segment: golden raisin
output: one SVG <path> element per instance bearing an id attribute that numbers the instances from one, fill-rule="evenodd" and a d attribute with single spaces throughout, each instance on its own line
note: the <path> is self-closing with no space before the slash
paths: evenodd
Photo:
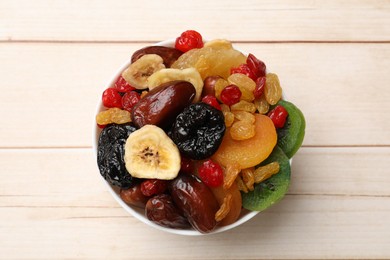
<path id="1" fill-rule="evenodd" d="M 233 125 L 234 119 L 235 118 L 233 113 L 231 112 L 223 112 L 225 125 L 227 127 L 231 127 L 232 123 Z"/>
<path id="2" fill-rule="evenodd" d="M 244 183 L 248 190 L 250 191 L 254 190 L 254 186 L 255 180 L 254 174 L 255 170 L 254 167 L 250 167 L 252 168 L 247 168 L 242 170 L 241 175 Z"/>
<path id="3" fill-rule="evenodd" d="M 248 189 L 245 184 L 241 177 L 242 176 L 237 176 L 236 180 L 236 184 L 237 184 L 239 190 L 245 193 L 249 192 L 248 191 Z"/>
<path id="4" fill-rule="evenodd" d="M 228 80 L 229 84 L 233 84 L 237 86 L 240 90 L 241 92 L 241 100 L 252 102 L 255 98 L 253 92 L 256 86 L 256 84 L 252 79 L 245 75 L 240 73 L 234 73 L 228 77 Z"/>
<path id="5" fill-rule="evenodd" d="M 245 140 L 255 136 L 256 133 L 254 124 L 248 121 L 237 121 L 233 123 L 230 129 L 230 134 L 233 140 Z"/>
<path id="6" fill-rule="evenodd" d="M 235 111 L 231 112 L 233 113 L 235 118 L 241 121 L 246 121 L 252 124 L 256 123 L 255 122 L 255 118 L 254 114 L 250 113 L 246 111 Z"/>
<path id="7" fill-rule="evenodd" d="M 273 162 L 268 164 L 257 168 L 254 173 L 255 183 L 259 183 L 269 178 L 273 175 L 279 172 L 280 167 L 278 162 Z"/>
<path id="8" fill-rule="evenodd" d="M 282 89 L 277 75 L 273 73 L 268 73 L 266 76 L 266 82 L 264 90 L 264 95 L 267 101 L 270 105 L 274 105 L 281 99 L 282 95 Z"/>
<path id="9" fill-rule="evenodd" d="M 244 100 L 240 100 L 239 102 L 235 104 L 230 107 L 232 111 L 236 110 L 240 110 L 245 111 L 252 113 L 255 113 L 256 109 L 255 105 L 251 102 L 246 101 Z"/>
<path id="10" fill-rule="evenodd" d="M 131 116 L 129 111 L 118 109 L 120 108 L 109 108 L 108 110 L 102 111 L 96 116 L 96 120 L 97 124 L 101 125 L 105 125 L 113 123 L 120 124 L 131 122 Z"/>
<path id="11" fill-rule="evenodd" d="M 225 189 L 229 189 L 236 179 L 239 174 L 241 170 L 239 165 L 237 163 L 233 163 L 226 166 L 225 172 L 223 188 Z"/>
<path id="12" fill-rule="evenodd" d="M 260 114 L 267 114 L 269 110 L 270 106 L 266 99 L 265 100 L 265 95 L 263 95 L 258 99 L 254 100 L 254 104 L 257 110 Z"/>
<path id="13" fill-rule="evenodd" d="M 215 216 L 215 220 L 218 222 L 222 221 L 227 215 L 230 212 L 231 208 L 232 196 L 229 192 L 224 199 L 222 204 L 221 205 L 219 209 L 216 213 Z"/>

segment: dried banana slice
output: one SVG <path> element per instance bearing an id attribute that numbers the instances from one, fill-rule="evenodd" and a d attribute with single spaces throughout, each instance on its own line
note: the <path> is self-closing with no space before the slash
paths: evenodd
<path id="1" fill-rule="evenodd" d="M 150 90 L 164 83 L 177 80 L 182 80 L 190 82 L 194 86 L 196 93 L 193 103 L 199 102 L 202 93 L 203 87 L 203 81 L 199 73 L 195 68 L 179 69 L 167 68 L 169 69 L 162 69 L 156 72 L 149 77 L 147 81 L 148 81 L 149 88 Z"/>
<path id="2" fill-rule="evenodd" d="M 148 77 L 157 71 L 165 68 L 162 57 L 158 55 L 154 54 L 148 54 L 143 56 L 133 63 L 122 73 L 122 77 L 132 86 L 137 89 L 147 89 L 148 87 L 147 81 Z"/>
<path id="3" fill-rule="evenodd" d="M 146 125 L 130 134 L 130 135 L 126 141 L 124 159 L 127 171 L 134 177 L 141 178 L 170 180 L 175 178 L 179 174 L 181 163 L 180 154 L 178 148 L 162 129 L 154 125 Z"/>

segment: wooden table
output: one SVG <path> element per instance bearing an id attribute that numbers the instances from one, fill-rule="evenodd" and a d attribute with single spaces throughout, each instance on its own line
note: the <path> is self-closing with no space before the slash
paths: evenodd
<path id="1" fill-rule="evenodd" d="M 272 0 L 264 1 L 57 1 L 1 0 L 0 5 L 0 67 L 1 83 L 0 172 L 0 259 L 304 259 L 390 259 L 390 68 L 390 0 L 335 1 Z M 125 212 L 113 199 L 99 176 L 92 150 L 92 131 L 96 105 L 106 83 L 136 49 L 158 41 L 175 37 L 186 29 L 196 29 L 209 39 L 227 38 L 233 41 L 236 47 L 260 57 L 278 74 L 288 98 L 300 107 L 306 116 L 307 130 L 303 146 L 294 158 L 291 188 L 284 200 L 240 227 L 224 233 L 200 237 L 186 237 L 165 233 L 145 225 Z"/>

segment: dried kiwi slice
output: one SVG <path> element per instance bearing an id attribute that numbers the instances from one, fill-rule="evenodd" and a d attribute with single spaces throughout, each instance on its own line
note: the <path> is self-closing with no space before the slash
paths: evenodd
<path id="1" fill-rule="evenodd" d="M 277 129 L 278 139 L 277 145 L 284 151 L 288 158 L 292 158 L 293 156 L 298 150 L 302 144 L 304 138 L 305 132 L 305 125 L 306 127 L 305 119 L 303 114 L 295 105 L 287 101 L 281 100 L 276 104 L 283 106 L 287 111 L 289 115 L 288 116 L 285 124 L 283 128 Z"/>
<path id="2" fill-rule="evenodd" d="M 266 209 L 274 204 L 283 198 L 288 189 L 290 181 L 291 170 L 290 166 L 289 159 L 284 153 L 280 147 L 275 146 L 274 150 L 268 158 L 259 165 L 260 166 L 266 165 L 266 164 L 277 161 L 280 167 L 280 171 L 268 179 L 262 182 L 255 185 L 254 190 L 247 193 L 242 193 L 242 199 L 243 207 L 249 210 L 254 211 L 262 211 Z"/>

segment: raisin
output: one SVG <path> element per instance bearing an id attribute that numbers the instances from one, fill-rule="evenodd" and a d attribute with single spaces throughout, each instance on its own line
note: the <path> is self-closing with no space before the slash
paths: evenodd
<path id="1" fill-rule="evenodd" d="M 137 129 L 131 124 L 125 124 L 119 125 L 115 124 L 111 124 L 104 128 L 101 133 L 99 138 L 98 145 L 97 163 L 101 174 L 110 184 L 120 187 L 125 189 L 130 187 L 132 183 L 132 176 L 128 172 L 125 167 L 124 156 L 124 149 L 125 143 L 129 135 Z"/>
<path id="2" fill-rule="evenodd" d="M 223 136 L 225 132 L 225 126 L 223 112 L 203 102 L 192 104 L 183 110 L 184 111 L 178 115 L 172 129 L 171 138 L 178 147 L 181 153 L 185 156 L 191 159 L 201 160 L 211 156 L 211 155 L 215 153 L 222 141 Z"/>
<path id="3" fill-rule="evenodd" d="M 117 124 L 122 124 L 131 122 L 131 115 L 129 111 L 124 110 L 117 108 L 113 107 L 115 108 L 110 108 L 106 110 L 99 112 L 97 116 L 96 117 L 96 121 L 98 125 L 106 125 L 114 123 Z"/>

